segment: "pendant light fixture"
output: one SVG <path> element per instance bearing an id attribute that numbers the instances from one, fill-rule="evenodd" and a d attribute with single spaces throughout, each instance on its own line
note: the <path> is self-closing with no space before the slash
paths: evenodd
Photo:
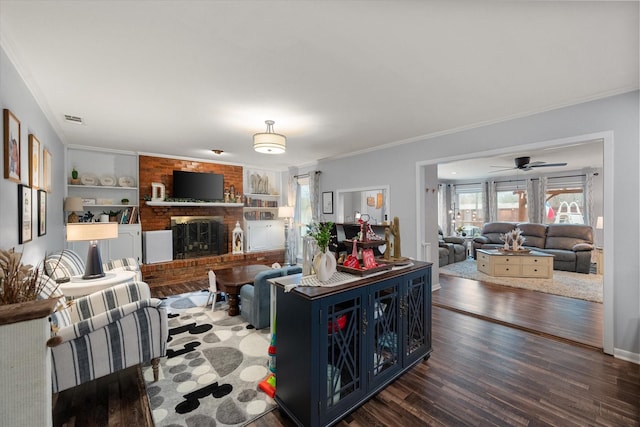
<path id="1" fill-rule="evenodd" d="M 273 154 L 280 154 L 285 152 L 286 148 L 286 137 L 280 134 L 274 133 L 273 129 L 274 121 L 272 120 L 266 120 L 265 122 L 267 126 L 266 132 L 262 133 L 257 133 L 253 135 L 253 144 L 254 150 L 260 153 Z"/>

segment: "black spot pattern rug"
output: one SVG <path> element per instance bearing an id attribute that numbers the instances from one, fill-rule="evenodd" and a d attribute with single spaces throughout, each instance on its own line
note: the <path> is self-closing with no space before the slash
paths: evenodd
<path id="1" fill-rule="evenodd" d="M 153 382 L 152 368 L 146 365 L 143 371 L 153 419 L 156 426 L 183 426 L 187 427 L 222 426 L 243 426 L 275 408 L 276 402 L 259 389 L 258 384 L 268 376 L 268 347 L 270 343 L 270 332 L 268 328 L 257 330 L 247 328 L 248 324 L 241 316 L 228 317 L 225 303 L 217 302 L 215 311 L 211 311 L 211 306 L 204 307 L 209 292 L 193 292 L 167 298 L 164 302 L 167 309 L 170 334 L 167 357 L 161 359 L 159 381 Z"/>

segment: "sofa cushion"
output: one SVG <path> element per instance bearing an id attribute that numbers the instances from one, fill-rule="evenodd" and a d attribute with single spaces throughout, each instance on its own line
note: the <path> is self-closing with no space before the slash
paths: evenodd
<path id="1" fill-rule="evenodd" d="M 521 223 L 516 226 L 522 231 L 522 234 L 525 239 L 524 246 L 532 248 L 544 248 L 547 231 L 547 226 L 543 224 L 535 223 Z"/>
<path id="2" fill-rule="evenodd" d="M 501 244 L 503 243 L 500 237 L 503 234 L 511 231 L 516 228 L 516 224 L 509 222 L 494 222 L 490 223 L 486 223 L 483 228 L 482 235 L 489 241 L 485 243 Z"/>
<path id="3" fill-rule="evenodd" d="M 550 224 L 548 227 L 545 248 L 550 249 L 560 249 L 573 251 L 574 246 L 581 243 L 592 244 L 593 242 L 593 235 L 591 226 L 576 224 Z"/>

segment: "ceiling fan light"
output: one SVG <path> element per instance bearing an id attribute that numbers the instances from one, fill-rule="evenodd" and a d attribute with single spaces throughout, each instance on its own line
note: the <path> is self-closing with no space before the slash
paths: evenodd
<path id="1" fill-rule="evenodd" d="M 267 125 L 267 130 L 263 133 L 257 133 L 253 135 L 253 147 L 256 152 L 268 154 L 283 154 L 286 150 L 286 136 L 279 134 L 273 132 L 273 127 L 274 121 L 270 120 L 264 121 Z"/>

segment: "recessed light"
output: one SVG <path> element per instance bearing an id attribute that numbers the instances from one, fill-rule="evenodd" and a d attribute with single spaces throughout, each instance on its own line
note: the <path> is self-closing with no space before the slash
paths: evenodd
<path id="1" fill-rule="evenodd" d="M 458 173 L 456 171 L 452 171 L 451 173 L 452 175 L 456 175 Z"/>
<path id="2" fill-rule="evenodd" d="M 211 150 L 214 154 L 218 155 L 221 155 L 224 151 L 220 149 L 213 149 Z"/>

